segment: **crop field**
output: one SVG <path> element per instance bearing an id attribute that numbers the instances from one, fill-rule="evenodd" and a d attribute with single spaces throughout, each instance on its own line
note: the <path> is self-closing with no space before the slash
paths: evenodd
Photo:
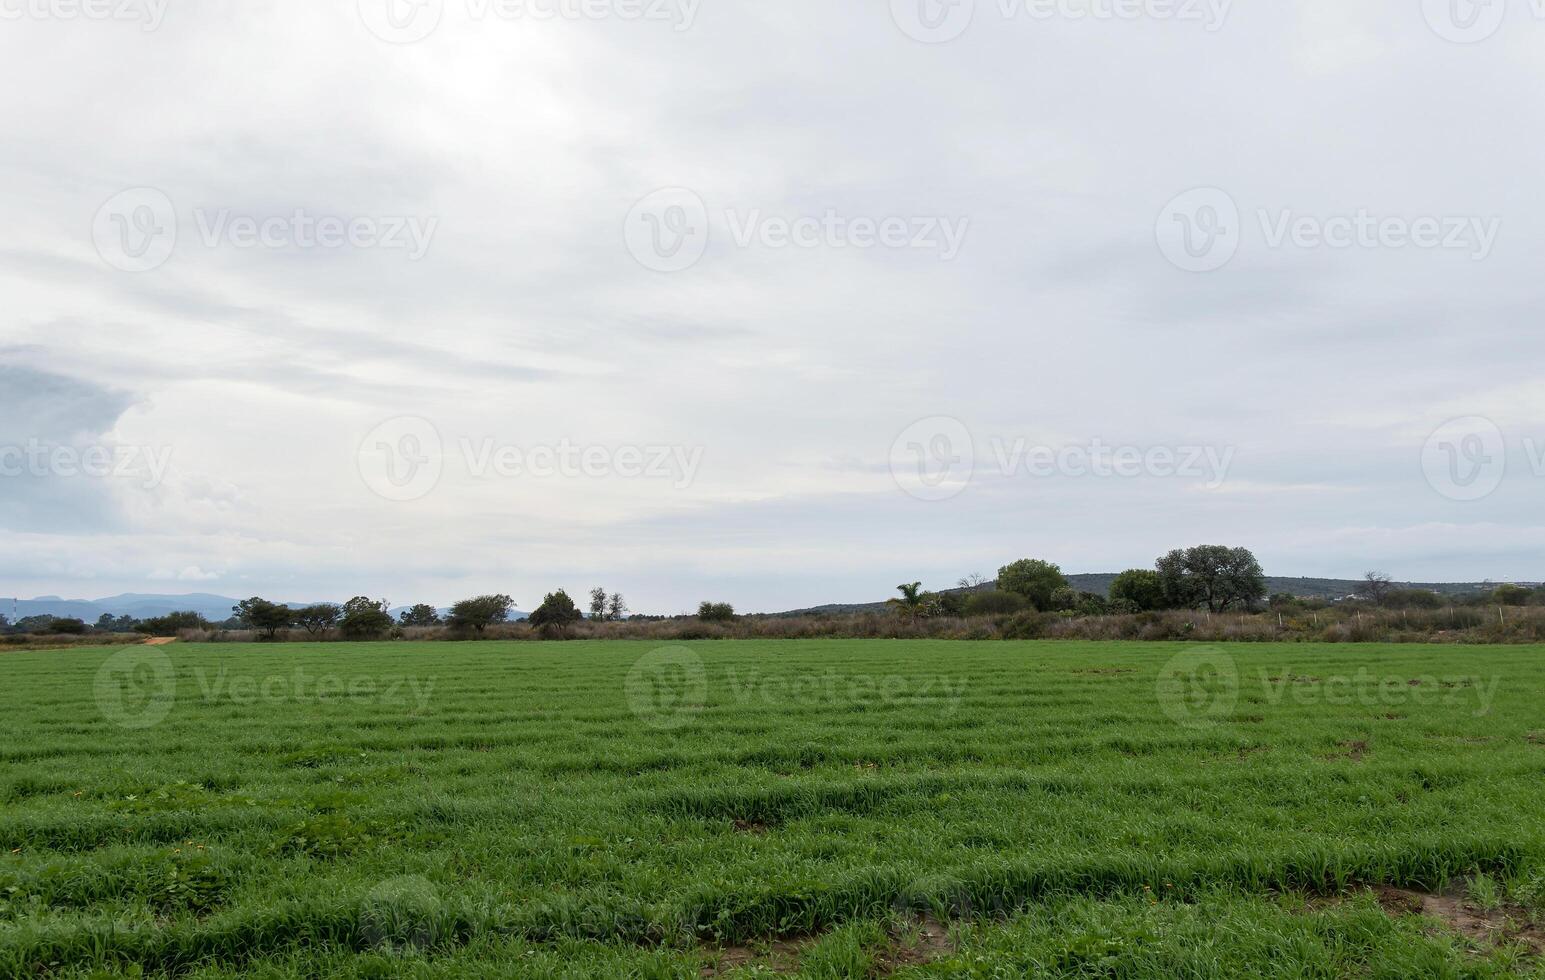
<path id="1" fill-rule="evenodd" d="M 237 977 L 709 976 L 1426 977 L 1545 976 L 1545 647 L 815 640 L 634 643 L 185 644 L 0 653 L 0 976 Z"/>

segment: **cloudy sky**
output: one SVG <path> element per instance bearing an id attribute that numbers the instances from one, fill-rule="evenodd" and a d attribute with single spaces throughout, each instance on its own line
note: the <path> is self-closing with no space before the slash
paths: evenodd
<path id="1" fill-rule="evenodd" d="M 552 588 L 622 590 L 636 611 L 676 612 L 711 597 L 750 611 L 881 598 L 902 580 L 939 587 L 1028 555 L 1087 572 L 1146 565 L 1167 548 L 1206 542 L 1251 546 L 1271 574 L 1355 576 L 1375 566 L 1404 579 L 1545 578 L 1545 388 L 1540 384 L 1539 165 L 1545 14 L 1530 3 L 1160 0 L 778 0 L 166 0 L 0 0 L 0 162 L 6 234 L 0 248 L 0 594 L 96 597 L 127 591 L 435 602 L 497 589 L 531 609 Z"/>

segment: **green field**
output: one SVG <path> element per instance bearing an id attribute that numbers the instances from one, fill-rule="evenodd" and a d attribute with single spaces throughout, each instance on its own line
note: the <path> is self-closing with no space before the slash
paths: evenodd
<path id="1" fill-rule="evenodd" d="M 661 649 L 642 643 L 447 643 L 183 645 L 0 654 L 0 976 L 368 977 L 802 975 L 806 976 L 1369 977 L 1543 976 L 1531 919 L 1545 908 L 1545 655 L 1541 647 L 856 641 L 709 642 Z M 1370 887 L 1456 895 L 1492 933 L 1407 913 Z"/>

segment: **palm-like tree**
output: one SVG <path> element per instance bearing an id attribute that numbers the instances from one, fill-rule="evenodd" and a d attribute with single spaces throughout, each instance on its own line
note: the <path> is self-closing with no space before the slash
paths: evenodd
<path id="1" fill-rule="evenodd" d="M 915 621 L 924 606 L 924 598 L 921 592 L 921 582 L 898 585 L 897 589 L 901 594 L 901 598 L 891 598 L 886 602 L 897 607 Z"/>

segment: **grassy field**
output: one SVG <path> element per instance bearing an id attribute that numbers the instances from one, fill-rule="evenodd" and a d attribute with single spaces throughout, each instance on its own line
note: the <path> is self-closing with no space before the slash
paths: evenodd
<path id="1" fill-rule="evenodd" d="M 1545 648 L 1399 645 L 1048 643 L 830 640 L 698 643 L 186 645 L 0 653 L 0 976 L 374 977 L 803 975 L 807 976 L 1392 977 L 1542 976 L 1537 917 L 1545 901 Z"/>

